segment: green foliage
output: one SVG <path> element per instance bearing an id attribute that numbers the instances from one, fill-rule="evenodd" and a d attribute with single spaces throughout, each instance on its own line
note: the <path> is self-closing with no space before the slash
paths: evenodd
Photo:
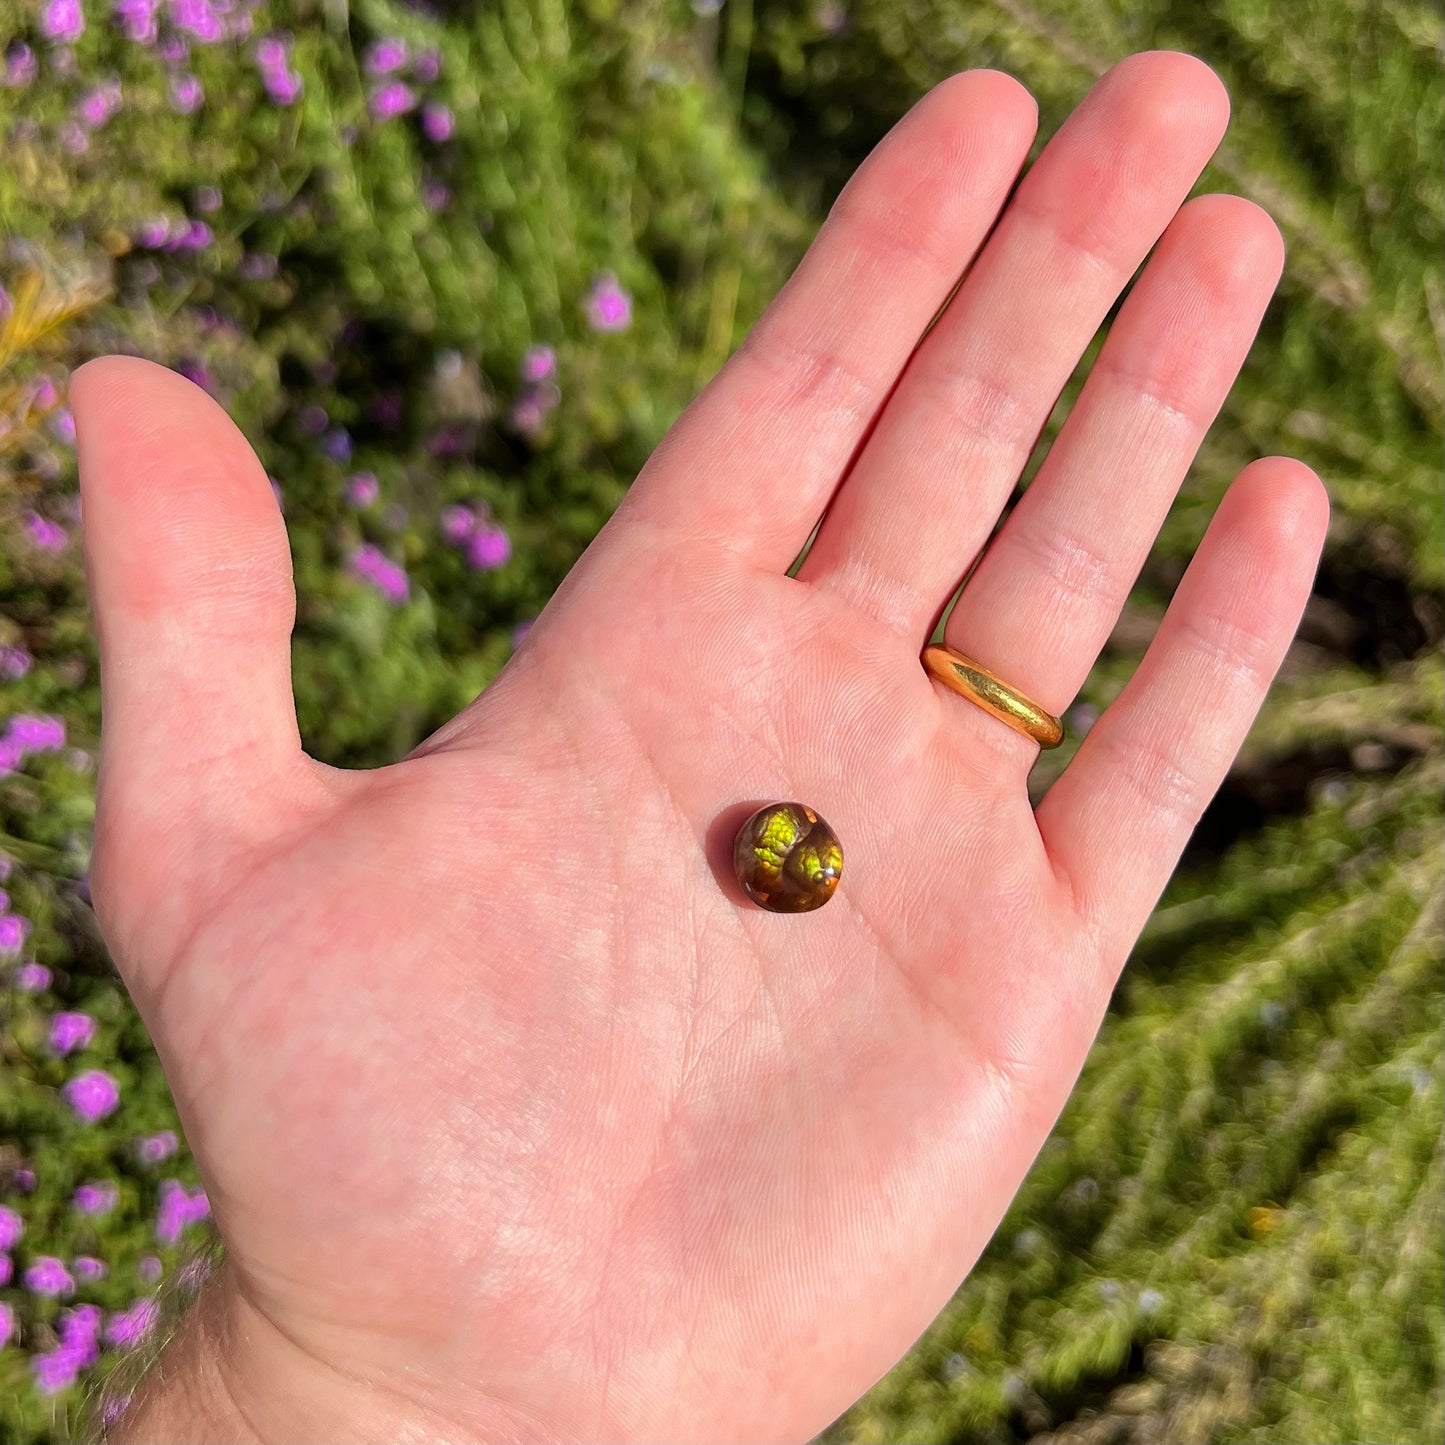
<path id="1" fill-rule="evenodd" d="M 111 1271 L 75 1296 L 117 1312 L 147 1289 L 140 1262 L 155 1251 L 174 1280 L 183 1254 L 153 1237 L 161 1177 L 194 1182 L 190 1163 L 142 1164 L 134 1140 L 175 1124 L 158 1063 L 106 959 L 85 896 L 99 710 L 95 659 L 75 540 L 53 553 L 32 541 L 30 512 L 74 530 L 74 465 L 52 381 L 90 354 L 126 349 L 182 368 L 208 385 L 258 447 L 286 507 L 300 600 L 293 656 L 302 733 L 329 762 L 370 767 L 403 754 L 485 685 L 619 499 L 669 422 L 761 313 L 851 168 L 917 95 L 956 68 L 997 64 L 1039 95 L 1046 135 L 1113 58 L 1157 44 L 1194 50 L 1221 71 L 1235 100 L 1231 136 L 1201 185 L 1250 195 L 1276 214 L 1290 248 L 1281 294 L 1072 723 L 1075 737 L 1130 673 L 1224 486 L 1253 455 L 1295 451 L 1322 472 L 1337 508 L 1325 566 L 1299 642 L 1235 772 L 1139 947 L 1074 1099 L 989 1252 L 918 1348 L 830 1433 L 837 1440 L 1329 1441 L 1438 1439 L 1441 1410 L 1441 625 L 1442 35 L 1436 8 L 1403 0 L 822 0 L 731 0 L 713 17 L 677 0 L 517 0 L 415 7 L 390 0 L 231 6 L 253 17 L 250 37 L 190 46 L 183 62 L 125 39 L 97 0 L 69 64 L 40 38 L 35 5 L 0 0 L 0 47 L 24 39 L 40 57 L 37 79 L 0 89 L 2 282 L 17 299 L 29 273 L 44 275 L 47 297 L 110 298 L 67 319 L 49 351 L 11 322 L 0 380 L 0 645 L 34 655 L 29 672 L 4 680 L 5 713 L 63 716 L 70 740 L 0 778 L 0 852 L 15 864 L 3 888 L 33 930 L 0 995 L 0 1200 L 25 1216 L 15 1262 L 92 1253 Z M 49 1400 L 32 1387 L 32 1359 L 54 1349 L 61 1307 L 16 1282 L 0 1289 L 19 1334 L 0 1354 L 0 1439 L 59 1439 L 81 1424 L 84 1385 Z M 376 118 L 365 46 L 385 35 L 441 57 L 435 79 L 406 70 L 419 99 L 451 108 L 453 134 L 430 140 L 413 113 Z M 478 569 L 438 534 L 443 507 L 469 505 L 511 537 L 511 561 Z M 79 1124 L 56 1091 L 80 1070 L 101 1066 L 121 1083 L 122 1107 L 100 1124 Z M 269 100 L 254 42 L 285 28 L 301 93 L 291 104 Z M 528 419 L 523 361 L 539 345 L 556 348 L 558 405 Z M 347 569 L 362 543 L 407 569 L 410 595 L 397 604 Z M 594 331 L 587 295 L 609 273 L 632 295 L 629 329 Z M 44 1044 L 57 1010 L 91 1013 L 97 1037 L 67 1061 Z M 120 82 L 120 109 L 76 145 L 76 104 L 106 80 Z M 120 1185 L 115 1212 L 87 1222 L 70 1207 L 75 1186 L 98 1177 Z M 167 98 L 178 74 L 197 77 L 206 102 L 189 116 Z M 29 958 L 53 972 L 38 994 L 14 986 Z M 1037 769 L 1040 792 L 1068 761 L 1068 747 Z M 348 491 L 359 472 L 378 478 L 375 502 Z M 200 221 L 206 245 L 166 245 Z"/>
<path id="2" fill-rule="evenodd" d="M 1444 771 L 1434 757 L 1381 784 L 1353 782 L 1332 790 L 1304 823 L 1281 823 L 1237 844 L 1218 871 L 1184 878 L 1150 926 L 1073 1100 L 983 1260 L 911 1358 L 845 1421 L 837 1437 L 862 1441 L 1044 1439 L 1091 1441 L 1296 1440 L 1426 1440 L 1439 1405 L 1441 1007 L 1438 934 L 1445 884 L 1438 825 Z"/>

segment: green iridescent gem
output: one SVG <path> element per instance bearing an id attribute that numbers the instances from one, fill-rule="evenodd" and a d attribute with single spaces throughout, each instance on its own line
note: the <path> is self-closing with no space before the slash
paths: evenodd
<path id="1" fill-rule="evenodd" d="M 759 809 L 741 826 L 734 843 L 734 871 L 740 885 L 752 900 L 771 912 L 804 913 L 821 907 L 835 893 L 844 861 L 840 844 L 829 825 L 811 809 L 797 802 L 778 802 Z"/>

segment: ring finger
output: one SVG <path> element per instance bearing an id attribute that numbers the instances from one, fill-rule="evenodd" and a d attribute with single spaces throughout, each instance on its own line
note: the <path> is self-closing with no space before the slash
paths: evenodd
<path id="1" fill-rule="evenodd" d="M 922 644 L 926 630 L 989 535 L 1064 384 L 1122 289 L 1180 205 L 1224 132 L 1228 100 L 1214 72 L 1190 56 L 1158 51 L 1129 57 L 1108 72 L 1043 151 L 945 313 L 919 348 L 832 505 L 798 576 L 839 594 Z"/>
<path id="2" fill-rule="evenodd" d="M 1078 401 L 1034 481 L 983 556 L 949 619 L 944 640 L 1006 678 L 1055 714 L 1068 706 L 1105 642 L 1186 471 L 1243 362 L 1283 265 L 1283 246 L 1276 225 L 1262 209 L 1237 197 L 1214 195 L 1191 202 L 1177 215 L 1114 325 Z M 990 724 L 990 732 L 1002 745 L 1032 748 L 1032 744 Z"/>

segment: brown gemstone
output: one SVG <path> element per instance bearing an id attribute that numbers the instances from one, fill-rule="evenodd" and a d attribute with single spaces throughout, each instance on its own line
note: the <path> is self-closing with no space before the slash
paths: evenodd
<path id="1" fill-rule="evenodd" d="M 797 802 L 778 802 L 761 807 L 739 828 L 734 845 L 734 871 L 740 885 L 752 900 L 771 912 L 800 913 L 820 908 L 834 894 L 841 876 L 843 858 L 840 843 L 830 826 L 811 809 Z"/>

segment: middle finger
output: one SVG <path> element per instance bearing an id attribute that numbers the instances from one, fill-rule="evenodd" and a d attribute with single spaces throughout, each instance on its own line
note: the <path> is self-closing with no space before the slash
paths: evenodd
<path id="1" fill-rule="evenodd" d="M 1154 52 L 1130 56 L 1103 77 L 1044 150 L 942 318 L 923 342 L 833 504 L 799 573 L 801 579 L 836 592 L 919 643 L 990 533 L 1068 377 L 1124 286 L 1183 201 L 1223 134 L 1228 117 L 1228 96 L 1205 64 L 1182 53 Z"/>

